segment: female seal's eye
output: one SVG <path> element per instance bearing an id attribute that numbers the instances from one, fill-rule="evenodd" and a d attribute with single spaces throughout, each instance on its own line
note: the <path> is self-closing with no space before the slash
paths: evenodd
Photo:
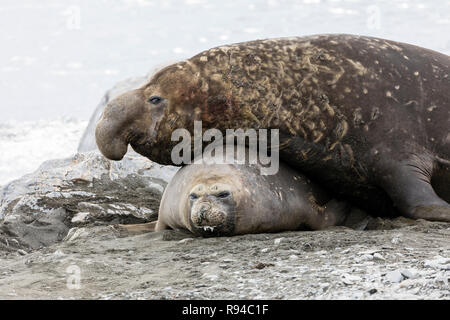
<path id="1" fill-rule="evenodd" d="M 160 103 L 163 99 L 161 97 L 157 96 L 153 96 L 149 98 L 148 102 L 150 102 L 152 104 L 156 104 Z"/>
<path id="2" fill-rule="evenodd" d="M 225 198 L 230 196 L 231 194 L 231 193 L 227 191 L 223 191 L 216 195 L 218 198 Z"/>
<path id="3" fill-rule="evenodd" d="M 189 199 L 192 200 L 194 200 L 198 198 L 198 195 L 197 195 L 193 193 L 189 195 Z"/>

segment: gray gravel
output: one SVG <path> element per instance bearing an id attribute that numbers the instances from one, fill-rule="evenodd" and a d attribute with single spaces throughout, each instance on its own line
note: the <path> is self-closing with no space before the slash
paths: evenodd
<path id="1" fill-rule="evenodd" d="M 384 229 L 358 231 L 342 227 L 336 227 L 328 230 L 308 232 L 290 232 L 215 238 L 193 238 L 188 234 L 172 231 L 167 231 L 123 238 L 110 226 L 85 227 L 74 229 L 64 241 L 29 253 L 20 252 L 2 253 L 0 260 L 0 299 L 15 299 L 19 298 L 44 299 L 450 299 L 449 277 L 450 247 L 450 225 L 445 223 L 415 221 L 399 218 L 393 221 L 374 219 L 373 225 Z M 75 278 L 77 270 L 80 276 L 78 283 Z"/>

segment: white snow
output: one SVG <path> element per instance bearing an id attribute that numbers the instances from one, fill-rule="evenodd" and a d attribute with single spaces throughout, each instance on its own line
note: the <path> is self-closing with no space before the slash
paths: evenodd
<path id="1" fill-rule="evenodd" d="M 87 124 L 86 120 L 81 121 L 79 120 L 58 118 L 60 119 L 33 121 L 17 121 L 11 120 L 6 122 L 0 123 L 0 185 L 4 185 L 13 179 L 18 178 L 37 169 L 42 162 L 49 159 L 64 158 L 76 153 L 79 140 Z"/>

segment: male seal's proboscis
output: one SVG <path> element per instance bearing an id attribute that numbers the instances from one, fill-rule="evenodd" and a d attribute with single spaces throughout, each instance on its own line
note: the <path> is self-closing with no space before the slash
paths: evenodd
<path id="1" fill-rule="evenodd" d="M 434 51 L 403 43 L 370 37 L 347 35 L 319 35 L 307 37 L 271 39 L 239 43 L 210 49 L 184 61 L 169 66 L 156 73 L 145 86 L 122 95 L 108 104 L 96 131 L 97 143 L 101 151 L 108 159 L 119 160 L 123 157 L 129 144 L 139 153 L 158 163 L 171 164 L 170 153 L 176 142 L 171 141 L 171 132 L 178 127 L 193 131 L 193 120 L 202 120 L 203 129 L 216 128 L 224 133 L 227 128 L 280 129 L 280 158 L 337 194 L 342 195 L 374 214 L 386 213 L 393 203 L 401 214 L 408 217 L 450 222 L 450 57 Z"/>
<path id="2" fill-rule="evenodd" d="M 304 176 L 282 163 L 277 173 L 273 175 L 260 175 L 261 164 L 241 164 L 234 162 L 226 164 L 190 164 L 180 169 L 166 187 L 161 200 L 157 222 L 138 225 L 117 225 L 116 228 L 126 234 L 136 234 L 148 231 L 159 231 L 167 229 L 185 230 L 199 236 L 226 236 L 255 233 L 278 232 L 292 230 L 318 230 L 344 223 L 351 210 L 351 206 L 345 202 L 330 198 L 327 192 Z"/>

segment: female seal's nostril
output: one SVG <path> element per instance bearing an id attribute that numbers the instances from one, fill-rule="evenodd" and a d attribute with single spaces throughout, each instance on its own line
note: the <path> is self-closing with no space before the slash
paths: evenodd
<path id="1" fill-rule="evenodd" d="M 207 218 L 207 214 L 211 207 L 209 204 L 201 204 L 201 205 L 198 210 L 198 217 L 200 221 L 208 219 Z"/>

